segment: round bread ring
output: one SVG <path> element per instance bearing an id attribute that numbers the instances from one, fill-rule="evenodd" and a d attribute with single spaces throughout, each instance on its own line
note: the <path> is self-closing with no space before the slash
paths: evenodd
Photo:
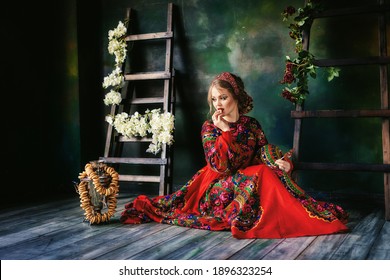
<path id="1" fill-rule="evenodd" d="M 119 191 L 119 177 L 118 173 L 114 169 L 114 168 L 103 165 L 104 172 L 110 177 L 111 181 L 110 186 L 107 188 L 101 185 L 98 175 L 94 171 L 91 164 L 89 162 L 85 167 L 85 171 L 81 172 L 78 177 L 80 179 L 80 183 L 77 186 L 77 191 L 79 195 L 80 199 L 80 206 L 84 211 L 85 220 L 87 220 L 92 224 L 98 224 L 104 222 L 108 222 L 110 218 L 114 215 L 116 211 L 117 201 L 116 197 Z M 100 195 L 105 196 L 107 204 L 107 211 L 104 213 L 96 212 L 93 207 L 89 193 L 89 189 L 88 184 L 91 179 L 95 189 Z"/>

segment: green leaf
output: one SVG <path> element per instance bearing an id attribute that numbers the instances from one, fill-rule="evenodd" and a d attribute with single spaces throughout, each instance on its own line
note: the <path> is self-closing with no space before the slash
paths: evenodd
<path id="1" fill-rule="evenodd" d="M 306 69 L 311 70 L 315 69 L 314 68 L 314 66 L 315 65 L 311 64 L 307 67 L 306 68 Z"/>
<path id="2" fill-rule="evenodd" d="M 339 77 L 339 73 L 340 69 L 338 68 L 333 67 L 329 67 L 327 68 L 328 74 L 328 81 L 332 81 L 335 77 Z"/>

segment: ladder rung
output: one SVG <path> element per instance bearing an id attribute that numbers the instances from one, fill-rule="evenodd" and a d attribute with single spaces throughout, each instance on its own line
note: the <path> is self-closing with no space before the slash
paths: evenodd
<path id="1" fill-rule="evenodd" d="M 152 97 L 148 98 L 134 98 L 129 100 L 128 103 L 133 104 L 147 104 L 160 103 L 164 103 L 164 98 L 162 97 Z M 126 102 L 126 100 L 123 101 Z"/>
<path id="2" fill-rule="evenodd" d="M 390 172 L 390 164 L 381 164 L 359 163 L 329 163 L 309 162 L 294 162 L 294 170 L 316 170 L 339 171 L 361 171 L 382 172 Z"/>
<path id="3" fill-rule="evenodd" d="M 156 176 L 138 175 L 125 175 L 119 174 L 119 181 L 125 181 L 142 182 L 154 182 L 159 183 L 160 181 L 160 176 Z"/>
<path id="4" fill-rule="evenodd" d="M 162 39 L 166 39 L 173 38 L 173 32 L 169 32 L 159 32 L 153 33 L 139 34 L 135 34 L 126 36 L 125 41 L 132 41 L 149 40 Z"/>
<path id="5" fill-rule="evenodd" d="M 390 9 L 389 5 L 365 5 L 363 6 L 357 7 L 343 8 L 327 10 L 318 13 L 313 16 L 316 18 L 332 17 L 339 16 L 356 15 L 374 13 L 383 13 L 390 10 Z"/>
<path id="6" fill-rule="evenodd" d="M 145 80 L 164 79 L 168 79 L 172 76 L 170 72 L 161 71 L 157 71 L 155 72 L 136 73 L 132 74 L 125 74 L 125 80 L 129 81 L 130 80 Z"/>
<path id="7" fill-rule="evenodd" d="M 335 117 L 333 118 L 342 117 L 390 117 L 390 110 L 385 109 L 381 109 L 379 110 L 328 110 L 306 111 L 291 111 L 291 117 L 294 118 L 330 118 Z"/>
<path id="8" fill-rule="evenodd" d="M 119 137 L 118 141 L 121 142 L 151 142 L 152 140 L 152 138 L 148 137 L 133 137 L 119 136 Z"/>
<path id="9" fill-rule="evenodd" d="M 98 159 L 102 160 L 107 163 L 113 163 L 132 164 L 147 164 L 162 165 L 167 164 L 167 159 L 157 158 L 126 158 L 120 157 L 122 158 L 116 157 L 101 157 Z"/>
<path id="10" fill-rule="evenodd" d="M 328 59 L 319 59 L 314 61 L 314 65 L 321 67 L 340 66 L 362 65 L 366 65 L 385 64 L 389 64 L 390 62 L 390 58 L 389 56 L 385 56 L 381 57 L 379 56 L 377 57 L 353 58 Z"/>

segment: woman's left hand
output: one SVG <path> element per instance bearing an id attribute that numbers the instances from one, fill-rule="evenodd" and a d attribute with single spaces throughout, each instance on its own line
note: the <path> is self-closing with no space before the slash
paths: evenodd
<path id="1" fill-rule="evenodd" d="M 291 164 L 287 161 L 280 159 L 279 159 L 274 162 L 278 165 L 279 169 L 280 169 L 288 173 L 289 172 L 291 168 Z"/>

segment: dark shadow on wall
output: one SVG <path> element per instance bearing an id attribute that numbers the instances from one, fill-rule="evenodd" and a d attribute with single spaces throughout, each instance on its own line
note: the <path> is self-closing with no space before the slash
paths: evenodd
<path id="1" fill-rule="evenodd" d="M 15 204 L 20 205 L 47 200 L 55 200 L 64 196 L 73 195 L 72 179 L 78 176 L 71 171 L 78 170 L 79 159 L 77 150 L 73 156 L 69 156 L 75 151 L 63 148 L 78 143 L 78 130 L 69 130 L 67 124 L 73 121 L 78 121 L 76 113 L 67 119 L 71 110 L 65 101 L 70 99 L 69 95 L 77 96 L 77 92 L 70 91 L 67 82 L 69 78 L 67 70 L 67 48 L 73 38 L 65 35 L 70 33 L 69 26 L 74 26 L 73 22 L 67 21 L 73 14 L 74 2 L 58 1 L 48 3 L 42 2 L 22 1 L 8 3 L 3 7 L 1 21 L 1 37 L 16 43 L 4 45 L 1 60 L 1 74 L 5 82 L 2 88 L 6 120 L 4 129 L 5 147 L 2 152 L 2 157 L 5 168 L 2 173 L 5 178 L 2 182 L 5 187 L 3 193 L 4 200 L 0 206 L 2 208 Z"/>
<path id="2" fill-rule="evenodd" d="M 176 71 L 175 82 L 177 103 L 176 108 L 176 112 L 180 109 L 182 118 L 179 122 L 183 123 L 182 128 L 185 131 L 176 131 L 175 136 L 177 145 L 174 150 L 181 150 L 185 153 L 186 162 L 175 162 L 176 164 L 189 169 L 189 173 L 194 172 L 205 165 L 203 150 L 200 134 L 201 127 L 204 121 L 204 116 L 199 115 L 199 109 L 204 101 L 198 97 L 194 97 L 194 94 L 200 94 L 198 79 L 196 75 L 196 67 L 193 65 L 192 56 L 190 52 L 188 39 L 186 37 L 181 11 L 177 6 L 174 6 L 175 10 L 174 27 L 174 34 L 175 38 L 174 45 L 174 60 L 173 65 L 181 65 Z M 174 175 L 174 184 L 180 185 L 185 182 L 178 181 L 181 175 L 176 172 Z M 174 64 L 176 60 L 178 63 Z"/>

